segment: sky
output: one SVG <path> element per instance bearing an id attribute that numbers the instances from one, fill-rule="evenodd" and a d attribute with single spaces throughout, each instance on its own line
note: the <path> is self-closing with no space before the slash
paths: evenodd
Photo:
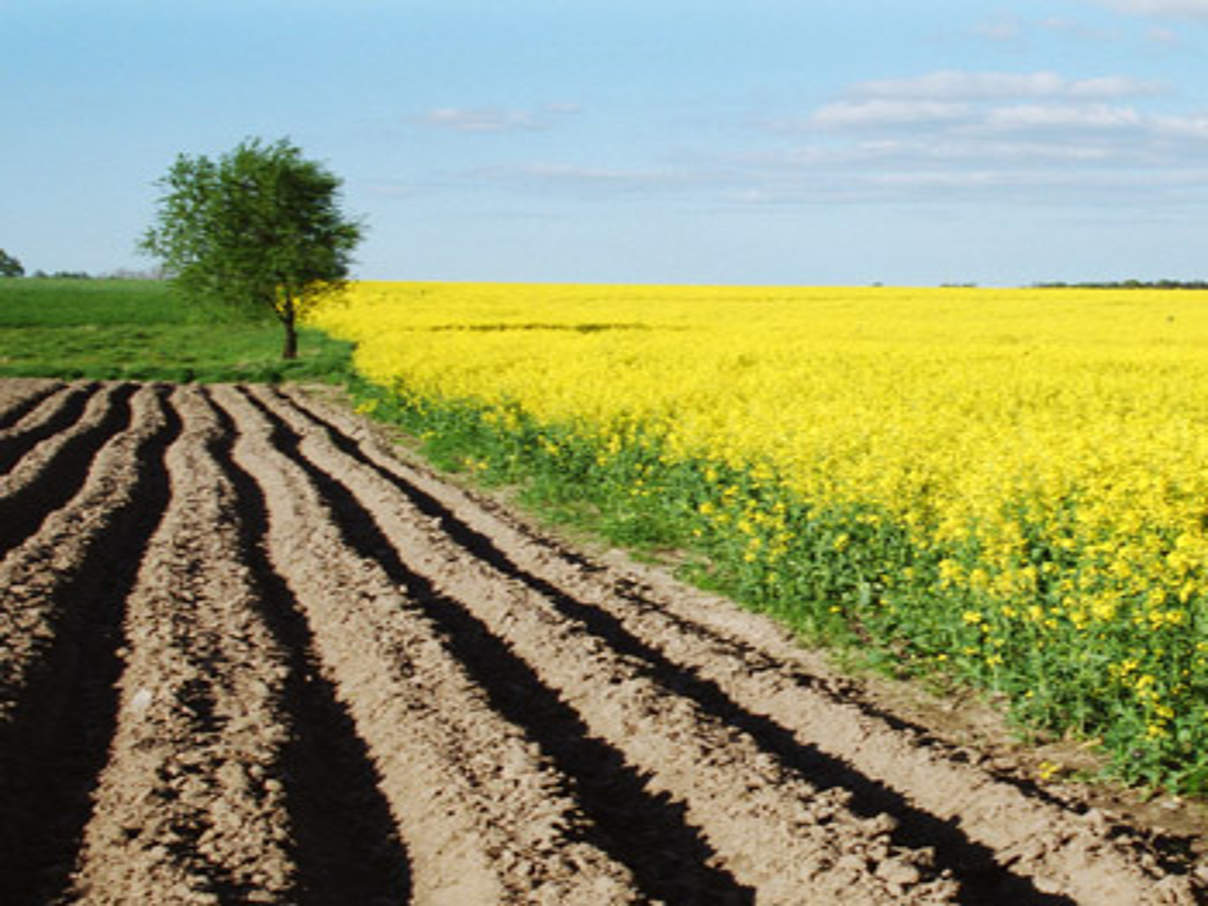
<path id="1" fill-rule="evenodd" d="M 353 275 L 360 279 L 804 285 L 1025 285 L 1040 281 L 1208 279 L 1208 0 L 1055 0 L 1048 2 L 821 0 L 210 0 L 0 0 L 0 246 L 33 270 L 105 273 L 154 267 L 134 246 L 156 216 L 159 180 L 179 154 L 217 158 L 248 138 L 288 139 L 343 180 L 341 207 L 367 226 Z"/>

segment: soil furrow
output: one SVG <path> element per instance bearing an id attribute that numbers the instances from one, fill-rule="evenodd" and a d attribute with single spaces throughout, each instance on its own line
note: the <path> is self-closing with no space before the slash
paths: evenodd
<path id="1" fill-rule="evenodd" d="M 400 496 L 372 470 L 360 467 L 339 469 L 371 511 L 349 523 L 348 543 L 377 551 L 379 562 L 416 597 L 446 609 L 456 639 L 491 631 L 508 645 L 496 642 L 497 651 L 467 650 L 463 656 L 481 664 L 490 655 L 490 671 L 497 676 L 509 657 L 530 674 L 500 686 L 505 689 L 522 681 L 536 689 L 558 689 L 592 733 L 609 740 L 629 761 L 652 773 L 650 785 L 685 803 L 688 820 L 704 825 L 709 843 L 719 848 L 716 864 L 729 866 L 768 902 L 796 902 L 807 893 L 815 897 L 842 895 L 854 880 L 861 880 L 861 902 L 897 902 L 907 885 L 917 902 L 946 902 L 953 886 L 947 881 L 925 882 L 929 869 L 925 856 L 891 848 L 884 838 L 892 823 L 881 817 L 862 822 L 849 816 L 844 795 L 826 795 L 787 773 L 757 749 L 750 737 L 719 720 L 677 689 L 669 692 L 626 656 L 570 624 L 557 607 L 463 551 L 449 552 L 443 531 L 433 532 L 430 519 L 421 528 L 391 514 L 387 499 Z M 311 431 L 302 448 L 330 472 L 345 457 Z M 373 522 L 390 524 L 390 541 L 370 536 Z M 296 423 L 286 430 L 301 428 L 295 412 L 281 406 L 277 416 Z M 405 567 L 394 555 L 394 549 L 408 550 L 413 563 Z M 436 593 L 431 580 L 414 569 L 436 578 L 452 599 Z M 496 706 L 508 714 L 509 704 L 501 695 Z M 816 819 L 825 814 L 830 823 L 823 829 Z M 753 839 L 760 839 L 759 853 L 750 852 Z M 733 786 L 733 776 L 743 776 L 741 788 Z M 525 690 L 530 710 L 533 694 Z"/>
<path id="2" fill-rule="evenodd" d="M 269 511 L 269 553 L 307 612 L 321 659 L 369 745 L 411 857 L 415 903 L 623 903 L 643 899 L 634 889 L 631 875 L 594 846 L 592 826 L 566 792 L 567 779 L 552 770 L 526 737 L 491 708 L 492 689 L 476 687 L 465 663 L 450 658 L 428 612 L 399 592 L 398 584 L 362 552 L 349 547 L 332 519 L 346 527 L 349 513 L 331 500 L 327 479 L 303 468 L 279 431 L 270 432 L 263 411 L 229 389 L 215 390 L 215 400 L 232 415 L 242 432 L 235 456 L 264 489 Z"/>
<path id="3" fill-rule="evenodd" d="M 52 394 L 15 424 L 0 434 L 0 476 L 7 475 L 21 458 L 43 440 L 52 437 L 65 429 L 81 417 L 88 402 L 100 385 L 91 383 L 86 385 L 71 385 L 60 394 Z"/>
<path id="4" fill-rule="evenodd" d="M 0 382 L 0 431 L 5 431 L 11 427 L 36 408 L 47 398 L 63 388 L 63 384 L 57 381 L 40 379 L 19 379 L 13 378 Z"/>
<path id="5" fill-rule="evenodd" d="M 678 642 L 683 656 L 709 674 L 738 701 L 761 702 L 770 717 L 792 730 L 798 739 L 821 740 L 827 753 L 842 753 L 844 764 L 873 780 L 864 793 L 872 808 L 891 796 L 942 821 L 942 828 L 956 828 L 982 851 L 991 851 L 997 864 L 1031 880 L 1036 888 L 1083 903 L 1104 902 L 1118 896 L 1131 903 L 1196 903 L 1189 878 L 1166 873 L 1140 836 L 1123 831 L 1111 841 L 1104 815 L 1093 810 L 1075 810 L 1028 783 L 977 766 L 958 747 L 943 744 L 927 733 L 916 733 L 872 715 L 786 659 L 772 671 L 743 672 L 725 649 L 688 635 Z M 995 865 L 972 864 L 980 884 L 994 879 Z M 912 834 L 927 834 L 927 827 L 911 827 Z"/>
<path id="6" fill-rule="evenodd" d="M 79 901 L 94 906 L 134 902 L 153 894 L 156 904 L 296 901 L 281 783 L 273 778 L 277 753 L 290 733 L 278 709 L 285 663 L 256 617 L 253 582 L 242 559 L 232 490 L 206 452 L 205 445 L 217 432 L 217 425 L 193 389 L 178 389 L 172 399 L 183 420 L 183 431 L 165 456 L 172 489 L 169 506 L 145 553 L 137 582 L 127 600 L 125 630 L 129 650 L 121 685 L 121 706 L 109 760 L 95 794 L 94 818 L 88 826 L 75 885 Z"/>
<path id="7" fill-rule="evenodd" d="M 799 742 L 818 741 L 817 753 L 828 763 L 820 777 L 856 790 L 854 806 L 863 811 L 906 809 L 925 820 L 903 822 L 904 842 L 932 840 L 938 847 L 954 842 L 957 859 L 965 861 L 963 895 L 971 902 L 1013 902 L 1010 892 L 1023 893 L 1016 884 L 999 885 L 1013 876 L 1027 879 L 1037 892 L 1031 902 L 1058 897 L 1091 904 L 1123 895 L 1134 903 L 1195 903 L 1191 880 L 1159 864 L 1159 854 L 1123 827 L 1109 835 L 1103 814 L 1067 805 L 1029 781 L 983 768 L 963 750 L 859 700 L 850 684 L 820 678 L 828 672 L 817 663 L 809 664 L 783 632 L 760 632 L 758 644 L 722 628 L 735 620 L 704 595 L 694 595 L 677 586 L 673 595 L 635 591 L 632 581 L 614 573 L 610 604 L 604 583 L 593 582 L 603 606 L 611 607 L 641 638 L 658 639 L 667 655 L 698 670 L 738 703 L 761 707 L 770 719 L 793 734 Z M 720 618 L 713 626 L 701 619 L 711 613 Z M 559 570 L 574 584 L 573 570 Z"/>
<path id="8" fill-rule="evenodd" d="M 19 437 L 23 431 L 30 430 L 49 418 L 53 418 L 60 407 L 83 391 L 84 399 L 88 394 L 84 384 L 79 382 L 67 384 L 55 381 L 0 379 L 0 394 L 3 400 L 0 404 L 4 407 L 3 424 L 0 428 L 0 439 Z"/>
<path id="9" fill-rule="evenodd" d="M 95 394 L 90 400 L 82 416 L 69 428 L 45 440 L 7 475 L 0 479 L 0 556 L 35 533 L 47 514 L 60 507 L 74 496 L 86 481 L 91 461 L 104 443 L 127 428 L 131 421 L 130 399 L 137 388 L 132 383 L 107 388 Z"/>
<path id="10" fill-rule="evenodd" d="M 272 423 L 275 445 L 289 455 L 323 494 L 341 533 L 342 542 L 375 561 L 438 630 L 444 645 L 485 693 L 493 708 L 524 731 L 561 773 L 573 779 L 580 804 L 595 826 L 590 839 L 629 867 L 646 895 L 667 902 L 754 903 L 754 891 L 739 884 L 730 872 L 713 866 L 714 854 L 698 829 L 685 821 L 683 804 L 649 788 L 647 778 L 629 763 L 621 749 L 590 734 L 580 714 L 540 680 L 534 668 L 513 653 L 498 637 L 461 602 L 437 592 L 429 581 L 408 567 L 353 492 L 297 450 L 303 439 L 255 397 L 249 398 Z"/>
<path id="11" fill-rule="evenodd" d="M 671 660 L 721 692 L 746 715 L 757 715 L 754 735 L 788 761 L 796 750 L 797 767 L 824 787 L 837 784 L 852 790 L 851 808 L 864 815 L 886 812 L 899 819 L 893 842 L 906 846 L 935 845 L 938 864 L 950 866 L 961 881 L 961 899 L 970 902 L 1109 902 L 1121 893 L 1135 903 L 1192 903 L 1203 895 L 1203 887 L 1161 864 L 1159 855 L 1123 827 L 1110 831 L 1102 814 L 1092 810 L 1082 817 L 1026 781 L 998 776 L 969 762 L 967 754 L 853 696 L 852 684 L 818 678 L 829 674 L 816 659 L 807 659 L 786 634 L 761 618 L 736 611 L 730 603 L 687 589 L 649 570 L 653 588 L 634 581 L 631 571 L 596 565 L 585 568 L 579 553 L 565 556 L 544 538 L 536 538 L 503 514 L 492 513 L 460 492 L 396 461 L 346 415 L 292 395 L 292 399 L 353 456 L 394 477 L 391 483 L 420 486 L 410 493 L 413 501 L 464 547 L 539 590 L 547 584 L 563 606 L 588 603 L 603 610 L 585 612 L 611 646 L 618 643 L 650 664 Z"/>
<path id="12" fill-rule="evenodd" d="M 702 676 L 697 669 L 672 660 L 660 648 L 626 628 L 623 620 L 602 606 L 578 599 L 541 577 L 519 567 L 496 543 L 458 518 L 446 506 L 367 456 L 353 438 L 303 405 L 298 410 L 326 433 L 330 442 L 371 469 L 404 494 L 426 515 L 439 520 L 440 529 L 469 553 L 545 598 L 561 615 L 575 622 L 610 648 L 641 663 L 642 673 L 674 694 L 688 698 L 706 714 L 749 735 L 757 745 L 820 790 L 839 788 L 849 793 L 848 808 L 863 818 L 892 817 L 894 825 L 890 840 L 896 846 L 909 849 L 934 846 L 936 867 L 949 870 L 960 885 L 958 900 L 971 903 L 1022 902 L 1058 906 L 1072 902 L 1068 897 L 1038 892 L 1032 881 L 997 863 L 995 850 L 971 841 L 958 827 L 911 804 L 901 793 L 872 778 L 864 776 L 841 759 L 820 750 L 815 744 L 798 741 L 791 730 L 765 715 L 746 710 L 726 694 L 715 681 Z M 666 626 L 660 626 L 646 637 L 654 639 L 666 634 Z"/>
<path id="13" fill-rule="evenodd" d="M 139 412 L 158 429 L 140 443 L 134 457 L 140 467 L 137 485 L 71 575 L 47 613 L 53 635 L 40 667 L 28 680 L 10 720 L 0 728 L 0 849 L 8 856 L 4 879 L 6 901 L 15 904 L 41 904 L 55 901 L 64 889 L 92 809 L 90 796 L 104 762 L 115 724 L 118 703 L 115 684 L 122 670 L 123 614 L 146 545 L 167 506 L 170 490 L 163 454 L 180 430 L 180 419 L 156 391 L 155 412 Z"/>
<path id="14" fill-rule="evenodd" d="M 644 593 L 618 577 L 615 584 L 616 608 L 626 614 L 626 622 L 646 638 L 663 638 L 666 652 L 712 678 L 738 702 L 760 703 L 770 718 L 800 739 L 820 740 L 819 755 L 833 762 L 833 781 L 847 785 L 856 774 L 860 799 L 870 809 L 903 807 L 928 816 L 928 821 L 904 823 L 901 829 L 913 839 L 932 839 L 942 846 L 957 835 L 971 846 L 960 843 L 956 851 L 967 860 L 965 894 L 970 901 L 1011 902 L 1011 886 L 998 886 L 1006 868 L 1044 893 L 1024 902 L 1043 901 L 1044 896 L 1091 904 L 1123 893 L 1131 903 L 1191 903 L 1197 901 L 1184 869 L 1159 865 L 1159 853 L 1123 827 L 1112 841 L 1104 815 L 1045 793 L 1035 782 L 981 766 L 975 752 L 941 741 L 930 732 L 860 700 L 851 684 L 821 678 L 816 664 L 809 665 L 786 637 L 754 647 L 749 639 L 727 634 L 698 621 L 714 607 L 693 607 L 690 594 L 673 602 L 647 588 Z M 768 654 L 780 647 L 783 659 Z"/>
<path id="15" fill-rule="evenodd" d="M 1208 904 L 1208 863 L 1198 838 L 1158 834 L 1088 805 L 1076 785 L 1046 783 L 976 747 L 876 680 L 844 678 L 774 623 L 610 551 L 589 557 L 531 529 L 500 505 L 453 487 L 388 445 L 361 418 L 292 389 L 0 381 L 0 570 L 0 902 L 17 904 L 236 903 L 590 906 L 633 903 L 1060 904 Z"/>
<path id="16" fill-rule="evenodd" d="M 409 863 L 380 787 L 377 772 L 346 708 L 338 701 L 333 685 L 317 665 L 313 633 L 283 577 L 275 570 L 263 545 L 269 530 L 266 497 L 251 475 L 233 460 L 237 431 L 225 410 L 210 409 L 222 430 L 206 444 L 232 486 L 231 512 L 239 513 L 237 542 L 248 562 L 255 591 L 255 607 L 280 653 L 281 699 L 291 733 L 281 752 L 278 772 L 285 782 L 285 806 L 289 814 L 298 882 L 294 901 L 305 904 L 402 903 L 410 899 Z"/>
<path id="17" fill-rule="evenodd" d="M 89 581 L 76 575 L 81 565 L 104 555 L 89 553 L 95 548 L 105 549 L 120 514 L 132 504 L 132 493 L 140 475 L 137 451 L 159 430 L 163 418 L 153 390 L 145 387 L 132 397 L 133 426 L 111 438 L 97 454 L 83 487 L 69 503 L 44 517 L 38 531 L 0 560 L 0 586 L 4 591 L 3 606 L 0 610 L 0 725 L 9 720 L 31 669 L 35 668 L 53 643 L 55 614 L 70 603 L 71 589 Z"/>

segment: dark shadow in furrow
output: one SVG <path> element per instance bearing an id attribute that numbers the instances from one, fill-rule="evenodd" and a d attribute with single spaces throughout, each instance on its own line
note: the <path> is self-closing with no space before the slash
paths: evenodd
<path id="1" fill-rule="evenodd" d="M 0 556 L 19 545 L 37 531 L 47 515 L 69 501 L 85 483 L 91 462 L 104 444 L 113 436 L 125 430 L 131 423 L 130 400 L 138 387 L 132 384 L 124 384 L 113 390 L 107 411 L 101 421 L 67 440 L 34 478 L 18 488 L 10 495 L 0 499 Z"/>
<path id="2" fill-rule="evenodd" d="M 123 625 L 127 598 L 135 584 L 143 555 L 167 507 L 171 489 L 163 454 L 181 431 L 181 420 L 164 402 L 167 388 L 157 389 L 165 425 L 141 443 L 136 454 L 142 468 L 128 503 L 113 513 L 105 529 L 97 534 L 83 562 L 57 595 L 53 609 L 53 639 L 22 693 L 11 722 L 0 729 L 0 849 L 5 861 L 0 876 L 0 901 L 9 906 L 32 906 L 55 902 L 65 893 L 83 832 L 92 812 L 91 793 L 106 762 L 117 718 L 118 682 L 124 665 L 118 649 L 125 643 Z"/>
<path id="3" fill-rule="evenodd" d="M 238 431 L 231 416 L 202 391 L 218 419 L 222 433 L 207 446 L 231 482 L 237 495 L 241 546 L 258 587 L 259 613 L 289 660 L 283 699 L 292 731 L 278 766 L 285 783 L 286 805 L 290 818 L 294 862 L 299 872 L 295 902 L 307 906 L 409 902 L 412 888 L 409 857 L 400 839 L 367 748 L 346 708 L 337 700 L 333 685 L 318 669 L 312 631 L 283 578 L 275 571 L 262 544 L 268 530 L 267 502 L 255 479 L 232 459 Z"/>
<path id="4" fill-rule="evenodd" d="M 640 613 L 657 613 L 659 618 L 686 634 L 703 639 L 743 661 L 745 670 L 753 674 L 766 671 L 776 671 L 797 685 L 842 706 L 851 707 L 891 728 L 909 735 L 913 746 L 922 749 L 936 749 L 938 756 L 955 763 L 968 764 L 971 758 L 965 753 L 954 749 L 923 724 L 905 719 L 860 697 L 857 691 L 837 687 L 834 682 L 797 670 L 757 649 L 702 624 L 669 612 L 658 603 L 647 598 L 638 583 L 624 578 L 613 582 L 613 591 L 618 597 L 627 601 Z M 1014 786 L 1024 795 L 1077 814 L 1083 814 L 1089 806 L 1080 803 L 1071 804 L 1053 795 L 1028 778 L 1011 775 L 1007 772 L 983 767 L 984 772 L 999 782 Z"/>
<path id="5" fill-rule="evenodd" d="M 856 770 L 841 759 L 797 741 L 792 731 L 769 717 L 752 713 L 742 708 L 712 681 L 701 677 L 695 670 L 672 662 L 665 654 L 625 629 L 620 620 L 602 608 L 579 601 L 551 583 L 524 570 L 486 536 L 467 525 L 439 501 L 369 459 L 354 440 L 328 422 L 283 396 L 279 397 L 324 430 L 335 446 L 370 468 L 410 498 L 423 514 L 440 519 L 442 529 L 462 547 L 510 578 L 520 582 L 550 601 L 562 615 L 576 622 L 618 652 L 642 661 L 645 674 L 666 688 L 695 702 L 704 712 L 748 734 L 765 751 L 775 755 L 784 766 L 797 772 L 819 790 L 841 787 L 851 793 L 850 811 L 867 818 L 886 812 L 899 822 L 891 838 L 896 845 L 912 848 L 934 847 L 937 868 L 950 869 L 960 885 L 960 901 L 969 904 L 997 904 L 1057 906 L 1074 902 L 1067 897 L 1041 893 L 1030 880 L 997 863 L 993 849 L 970 840 L 954 820 L 944 820 L 910 804 L 901 792 Z"/>
<path id="6" fill-rule="evenodd" d="M 892 713 L 855 694 L 848 695 L 826 680 L 787 666 L 752 647 L 736 641 L 703 625 L 670 613 L 663 607 L 645 597 L 636 583 L 623 580 L 614 584 L 615 593 L 643 612 L 654 612 L 685 633 L 703 638 L 741 658 L 751 673 L 774 669 L 798 686 L 818 694 L 839 705 L 854 707 L 863 714 L 912 737 L 911 744 L 917 748 L 936 750 L 937 757 L 959 764 L 970 764 L 970 756 L 936 736 L 930 728 Z M 1144 836 L 1146 845 L 1151 849 L 1160 870 L 1167 874 L 1186 875 L 1195 858 L 1197 835 L 1180 835 L 1147 831 Z M 997 782 L 1014 787 L 1024 796 L 1076 815 L 1083 815 L 1091 807 L 1085 802 L 1071 802 L 1054 795 L 1032 779 L 998 768 L 981 765 L 980 770 Z M 1120 826 L 1114 829 L 1123 835 L 1128 830 Z"/>
<path id="7" fill-rule="evenodd" d="M 579 714 L 541 681 L 535 671 L 459 602 L 436 591 L 427 579 L 408 568 L 374 519 L 345 485 L 312 463 L 299 449 L 301 438 L 279 416 L 245 391 L 249 401 L 271 421 L 274 444 L 305 471 L 326 501 L 346 543 L 363 556 L 375 560 L 441 634 L 440 640 L 487 696 L 491 706 L 526 734 L 574 785 L 573 794 L 592 823 L 573 832 L 629 867 L 645 896 L 678 904 L 754 904 L 754 890 L 740 885 L 729 872 L 708 864 L 715 854 L 698 829 L 686 823 L 685 806 L 646 789 L 646 778 L 626 762 L 624 752 L 591 735 Z"/>
<path id="8" fill-rule="evenodd" d="M 56 382 L 49 385 L 17 401 L 0 414 L 0 431 L 6 430 L 14 425 L 40 405 L 44 400 L 62 389 L 64 385 Z M 0 474 L 5 470 L 0 465 Z"/>
<path id="9" fill-rule="evenodd" d="M 41 423 L 17 434 L 0 439 L 0 475 L 6 475 L 25 454 L 43 440 L 60 432 L 78 420 L 81 416 L 89 399 L 98 389 L 100 385 L 94 382 L 83 386 L 68 393 L 51 416 Z"/>

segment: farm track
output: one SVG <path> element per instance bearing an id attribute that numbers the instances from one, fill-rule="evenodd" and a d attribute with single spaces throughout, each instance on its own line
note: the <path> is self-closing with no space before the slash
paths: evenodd
<path id="1" fill-rule="evenodd" d="M 875 706 L 806 660 L 768 623 L 655 575 L 591 560 L 530 532 L 503 512 L 395 458 L 356 417 L 290 389 L 0 381 L 0 853 L 0 903 L 230 903 L 377 904 L 830 903 L 1190 904 L 1208 901 L 1201 876 L 1164 857 L 1160 842 L 1096 809 L 1078 808 Z"/>

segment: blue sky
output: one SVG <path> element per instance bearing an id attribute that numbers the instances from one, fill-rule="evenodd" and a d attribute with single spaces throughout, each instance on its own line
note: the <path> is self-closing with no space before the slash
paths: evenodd
<path id="1" fill-rule="evenodd" d="M 248 137 L 289 138 L 344 179 L 343 207 L 368 225 L 355 275 L 370 279 L 789 284 L 1024 284 L 1041 280 L 1208 278 L 1208 0 L 1078 0 L 1016 3 L 733 0 L 520 0 L 339 0 L 174 0 L 0 0 L 0 245 L 32 271 L 144 269 L 152 265 L 133 248 L 155 213 L 156 182 L 179 153 L 217 157 Z"/>

